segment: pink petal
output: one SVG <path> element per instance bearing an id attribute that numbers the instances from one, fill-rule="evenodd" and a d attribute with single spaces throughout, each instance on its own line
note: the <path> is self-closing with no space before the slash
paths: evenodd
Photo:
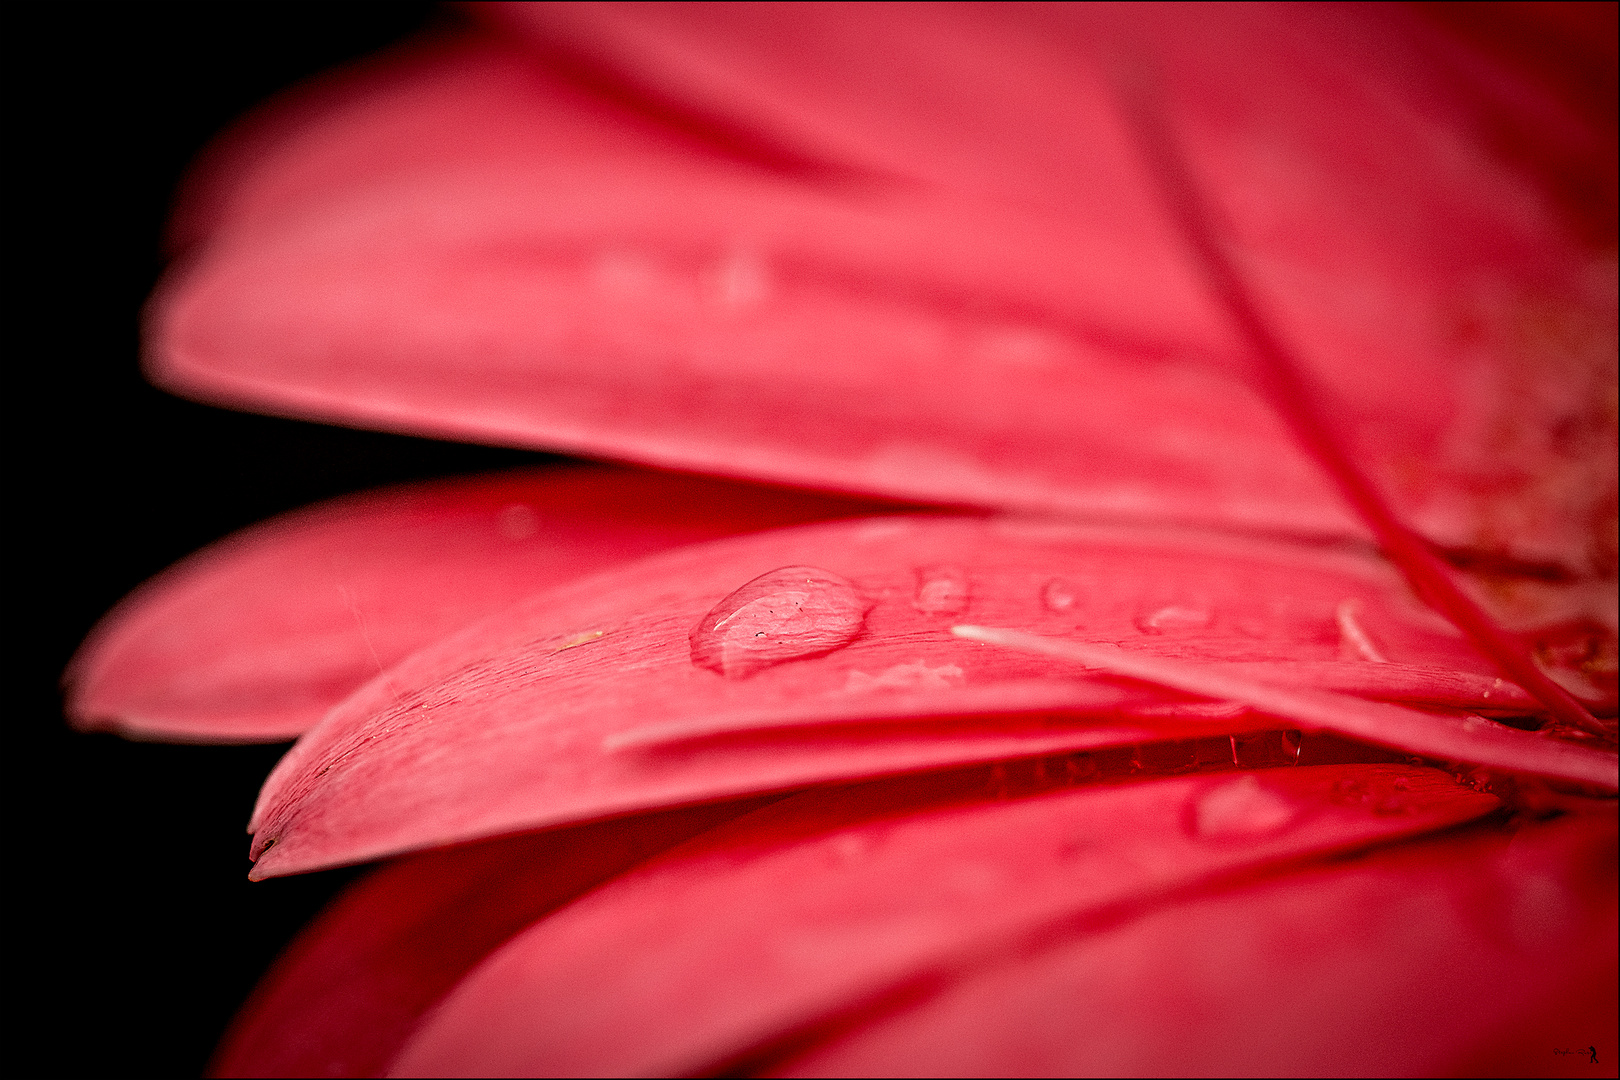
<path id="1" fill-rule="evenodd" d="M 1437 673 L 1427 693 L 1453 708 L 1488 707 L 1489 666 L 1441 620 L 1409 598 L 1387 566 L 1365 555 L 1188 533 L 975 519 L 892 518 L 807 527 L 682 549 L 530 599 L 406 659 L 337 707 L 285 757 L 267 783 L 254 816 L 256 877 L 273 876 L 522 829 L 817 782 L 1092 747 L 1277 727 L 1236 707 L 1193 705 L 1179 693 L 1097 677 L 1068 663 L 961 640 L 949 628 L 965 621 L 1029 628 L 1032 633 L 1128 644 L 1154 655 L 1207 661 L 1290 662 L 1279 675 L 1321 681 L 1321 665 L 1345 654 L 1344 610 L 1359 610 L 1357 626 L 1394 661 Z M 771 595 L 781 622 L 727 623 L 731 649 L 764 644 L 775 663 L 716 670 L 697 631 L 716 627 L 715 606 L 728 597 L 762 600 L 742 587 L 779 568 L 795 568 Z M 815 609 L 811 579 L 846 582 L 860 601 Z M 828 652 L 822 628 L 805 610 L 836 618 L 841 634 L 860 621 L 848 645 Z M 1577 748 L 1605 767 L 1612 757 Z"/>
<path id="2" fill-rule="evenodd" d="M 1458 786 L 1442 773 L 1404 766 L 1348 765 L 1173 779 L 1075 790 L 1006 802 L 988 801 L 935 778 L 806 793 L 739 819 L 610 884 L 527 930 L 480 965 L 431 1015 L 390 1067 L 391 1075 L 705 1075 L 812 1022 L 859 1012 L 869 997 L 920 979 L 948 977 L 1002 943 L 1058 921 L 1109 922 L 1174 899 L 1212 879 L 1466 821 L 1496 807 L 1496 799 Z"/>
<path id="3" fill-rule="evenodd" d="M 1423 23 L 1374 9 L 1220 8 L 1207 15 L 908 7 L 898 12 L 786 11 L 792 32 L 747 9 L 515 9 L 507 18 L 546 21 L 550 68 L 477 42 L 419 54 L 368 84 L 359 79 L 296 130 L 279 129 L 212 203 L 215 237 L 166 284 L 151 313 L 151 373 L 166 386 L 211 400 L 345 422 L 617 456 L 652 463 L 940 501 L 1025 506 L 1342 534 L 1359 528 L 1237 374 L 1239 346 L 1206 297 L 1148 183 L 1109 88 L 1110 39 L 1133 35 L 1157 63 L 1249 268 L 1364 463 L 1408 519 L 1445 544 L 1580 568 L 1613 566 L 1612 265 L 1573 241 L 1522 174 L 1481 146 L 1480 89 Z M 1575 145 L 1597 132 L 1510 71 L 1494 82 L 1513 115 L 1547 113 Z"/>
<path id="4" fill-rule="evenodd" d="M 758 802 L 738 802 L 622 819 L 420 855 L 385 866 L 345 891 L 285 952 L 238 1015 L 215 1056 L 209 1073 L 219 1076 L 378 1076 L 426 1012 L 487 954 L 535 920 L 627 868 L 710 827 L 755 808 Z"/>
<path id="5" fill-rule="evenodd" d="M 1075 925 L 929 996 L 808 1048 L 749 1063 L 748 1075 L 848 1076 L 853 1075 L 1593 1075 L 1610 1068 L 1616 1053 L 1615 831 L 1612 804 L 1587 817 L 1523 826 L 1511 839 L 1489 830 L 1379 851 L 1349 862 L 1228 889 L 1144 913 L 1120 927 Z"/>
<path id="6" fill-rule="evenodd" d="M 343 498 L 256 526 L 208 548 L 150 582 L 104 619 L 66 673 L 69 715 L 81 729 L 106 729 L 139 738 L 191 741 L 272 741 L 298 735 L 359 686 L 416 649 L 527 596 L 617 564 L 684 544 L 786 524 L 870 512 L 872 504 L 694 478 L 606 469 L 529 470 Z"/>

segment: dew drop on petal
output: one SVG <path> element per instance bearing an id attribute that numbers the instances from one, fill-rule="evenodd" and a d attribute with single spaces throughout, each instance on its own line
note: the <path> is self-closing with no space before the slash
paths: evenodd
<path id="1" fill-rule="evenodd" d="M 1194 835 L 1204 839 L 1247 838 L 1272 834 L 1288 826 L 1297 814 L 1297 806 L 1283 796 L 1262 786 L 1253 774 L 1212 788 L 1199 796 L 1193 808 L 1191 824 Z"/>
<path id="2" fill-rule="evenodd" d="M 1048 610 L 1059 613 L 1067 612 L 1073 609 L 1078 599 L 1078 591 L 1072 583 L 1060 578 L 1054 578 L 1046 583 L 1042 590 L 1041 598 L 1043 604 Z"/>
<path id="3" fill-rule="evenodd" d="M 953 566 L 936 566 L 917 570 L 917 586 L 912 605 L 919 611 L 929 614 L 958 614 L 967 608 L 970 590 L 966 572 Z"/>
<path id="4" fill-rule="evenodd" d="M 783 662 L 824 655 L 847 645 L 860 633 L 868 606 L 851 582 L 833 573 L 812 567 L 796 566 L 777 569 L 752 580 L 724 598 L 708 612 L 690 634 L 692 663 L 731 678 L 741 678 Z"/>

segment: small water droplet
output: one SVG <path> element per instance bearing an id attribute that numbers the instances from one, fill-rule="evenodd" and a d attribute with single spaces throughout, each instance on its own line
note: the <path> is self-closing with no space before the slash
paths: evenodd
<path id="1" fill-rule="evenodd" d="M 1173 605 L 1160 608 L 1136 620 L 1136 625 L 1143 633 L 1156 634 L 1185 630 L 1199 629 L 1208 626 L 1212 620 L 1211 613 L 1206 609 L 1199 607 Z"/>
<path id="2" fill-rule="evenodd" d="M 732 678 L 741 678 L 783 662 L 824 655 L 848 645 L 860 632 L 868 606 L 850 581 L 827 571 L 803 565 L 778 569 L 754 579 L 724 598 L 709 611 L 690 634 L 692 663 Z"/>
<path id="3" fill-rule="evenodd" d="M 865 856 L 872 846 L 867 837 L 859 834 L 847 833 L 834 837 L 830 846 L 837 862 L 843 864 L 854 862 Z"/>
<path id="4" fill-rule="evenodd" d="M 1137 744 L 1132 747 L 1130 765 L 1133 772 L 1148 772 L 1158 774 L 1180 772 L 1194 767 L 1198 764 L 1196 740 L 1176 740 L 1172 741 Z"/>
<path id="5" fill-rule="evenodd" d="M 497 527 L 501 534 L 508 539 L 516 541 L 530 538 L 538 531 L 539 521 L 538 516 L 532 508 L 521 504 L 511 504 L 500 510 L 497 516 Z"/>
<path id="6" fill-rule="evenodd" d="M 1059 613 L 1069 612 L 1078 601 L 1078 590 L 1069 582 L 1060 578 L 1054 578 L 1046 583 L 1041 592 L 1042 603 L 1048 610 Z"/>
<path id="7" fill-rule="evenodd" d="M 969 598 L 969 585 L 966 573 L 960 568 L 952 566 L 937 566 L 917 570 L 917 587 L 912 604 L 917 610 L 929 614 L 957 614 L 966 609 Z"/>
<path id="8" fill-rule="evenodd" d="M 604 636 L 607 631 L 599 630 L 594 630 L 573 635 L 567 638 L 557 646 L 555 651 L 559 652 L 580 646 L 598 640 Z"/>
<path id="9" fill-rule="evenodd" d="M 1282 751 L 1290 764 L 1297 764 L 1301 754 L 1302 733 L 1297 730 L 1281 732 Z"/>
<path id="10" fill-rule="evenodd" d="M 1341 805 L 1359 805 L 1365 802 L 1368 797 L 1367 789 L 1363 783 L 1357 780 L 1349 778 L 1341 778 L 1334 784 L 1330 798 L 1335 803 Z"/>
<path id="11" fill-rule="evenodd" d="M 770 298 L 774 290 L 773 276 L 768 264 L 755 253 L 745 250 L 732 250 L 721 259 L 707 276 L 706 284 L 713 299 L 723 307 L 737 309 L 755 306 Z"/>
<path id="12" fill-rule="evenodd" d="M 1192 824 L 1194 834 L 1203 839 L 1251 838 L 1275 833 L 1290 824 L 1297 814 L 1297 807 L 1283 796 L 1262 786 L 1256 777 L 1250 775 L 1208 790 L 1198 798 L 1193 809 Z"/>
<path id="13" fill-rule="evenodd" d="M 1065 777 L 1071 783 L 1080 783 L 1096 778 L 1099 774 L 1099 768 L 1096 760 L 1091 754 L 1079 754 L 1065 758 Z"/>
<path id="14" fill-rule="evenodd" d="M 992 793 L 998 798 L 1005 798 L 1008 793 L 1008 771 L 1004 764 L 999 762 L 992 765 L 989 774 L 989 787 Z"/>

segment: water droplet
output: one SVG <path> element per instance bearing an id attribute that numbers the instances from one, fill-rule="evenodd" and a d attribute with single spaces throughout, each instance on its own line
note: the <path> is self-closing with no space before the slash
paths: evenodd
<path id="1" fill-rule="evenodd" d="M 1250 775 L 1208 790 L 1198 798 L 1193 808 L 1192 825 L 1194 834 L 1203 839 L 1251 838 L 1275 833 L 1290 824 L 1297 814 L 1296 806 L 1281 795 L 1262 786 L 1254 775 Z"/>
<path id="2" fill-rule="evenodd" d="M 532 508 L 521 504 L 511 504 L 500 510 L 497 516 L 497 527 L 501 534 L 508 539 L 516 541 L 531 537 L 538 531 L 539 521 L 538 516 Z"/>
<path id="3" fill-rule="evenodd" d="M 1130 765 L 1133 772 L 1172 773 L 1197 767 L 1197 751 L 1196 740 L 1177 740 L 1173 741 L 1138 744 L 1133 746 Z"/>
<path id="4" fill-rule="evenodd" d="M 662 288 L 664 275 L 657 263 L 643 253 L 623 250 L 604 250 L 597 255 L 591 268 L 591 275 L 597 287 L 602 291 L 618 297 L 631 297 L 647 295 Z"/>
<path id="5" fill-rule="evenodd" d="M 1349 806 L 1354 805 L 1359 805 L 1367 801 L 1368 793 L 1365 784 L 1357 780 L 1349 778 L 1341 778 L 1335 782 L 1330 798 L 1336 804 Z"/>
<path id="6" fill-rule="evenodd" d="M 1091 754 L 1079 754 L 1065 758 L 1065 777 L 1071 783 L 1079 783 L 1095 779 L 1099 774 L 1099 768 L 1096 760 Z"/>
<path id="7" fill-rule="evenodd" d="M 690 633 L 692 663 L 732 678 L 741 678 L 783 662 L 824 655 L 848 645 L 860 632 L 868 605 L 848 580 L 824 570 L 801 565 L 774 570 L 745 584 L 716 604 Z"/>
<path id="8" fill-rule="evenodd" d="M 1069 582 L 1060 578 L 1054 578 L 1046 583 L 1041 592 L 1042 603 L 1048 610 L 1059 613 L 1069 612 L 1075 605 L 1079 598 L 1078 590 Z"/>
<path id="9" fill-rule="evenodd" d="M 1358 598 L 1348 598 L 1340 602 L 1336 609 L 1336 621 L 1340 634 L 1340 659 L 1383 663 L 1388 663 L 1387 658 L 1361 624 L 1360 617 L 1365 606 Z"/>
<path id="10" fill-rule="evenodd" d="M 1158 634 L 1183 630 L 1199 629 L 1208 626 L 1212 619 L 1211 613 L 1206 609 L 1200 607 L 1182 606 L 1165 606 L 1135 620 L 1136 625 L 1143 633 Z"/>
<path id="11" fill-rule="evenodd" d="M 577 647 L 598 640 L 604 636 L 607 631 L 599 630 L 594 630 L 573 635 L 567 638 L 557 646 L 555 651 L 559 652 Z"/>
<path id="12" fill-rule="evenodd" d="M 745 250 L 735 250 L 728 253 L 708 274 L 706 284 L 713 299 L 723 307 L 737 309 L 755 306 L 770 298 L 775 289 L 769 265 L 756 254 Z"/>
<path id="13" fill-rule="evenodd" d="M 969 584 L 965 571 L 955 566 L 939 566 L 917 570 L 917 585 L 913 606 L 919 611 L 929 614 L 944 614 L 955 615 L 966 609 L 969 598 Z"/>
<path id="14" fill-rule="evenodd" d="M 1262 768 L 1296 764 L 1299 757 L 1299 734 L 1295 732 L 1266 731 L 1262 732 L 1231 735 L 1230 740 L 1233 764 L 1241 768 Z"/>

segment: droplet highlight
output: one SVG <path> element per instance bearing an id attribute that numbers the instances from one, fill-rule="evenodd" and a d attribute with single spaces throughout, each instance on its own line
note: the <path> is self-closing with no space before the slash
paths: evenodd
<path id="1" fill-rule="evenodd" d="M 927 614 L 950 615 L 959 614 L 967 608 L 970 594 L 970 588 L 966 572 L 959 567 L 949 566 L 937 566 L 917 570 L 917 584 L 913 605 L 917 610 Z"/>
<path id="2" fill-rule="evenodd" d="M 1244 839 L 1273 834 L 1287 827 L 1297 815 L 1298 809 L 1293 802 L 1260 784 L 1256 776 L 1250 775 L 1212 788 L 1198 797 L 1192 809 L 1191 827 L 1194 835 L 1207 840 Z"/>
<path id="3" fill-rule="evenodd" d="M 782 567 L 754 579 L 724 598 L 708 612 L 690 634 L 692 663 L 730 678 L 742 678 L 784 662 L 825 655 L 848 645 L 861 632 L 868 604 L 851 582 L 837 575 L 811 566 Z"/>

